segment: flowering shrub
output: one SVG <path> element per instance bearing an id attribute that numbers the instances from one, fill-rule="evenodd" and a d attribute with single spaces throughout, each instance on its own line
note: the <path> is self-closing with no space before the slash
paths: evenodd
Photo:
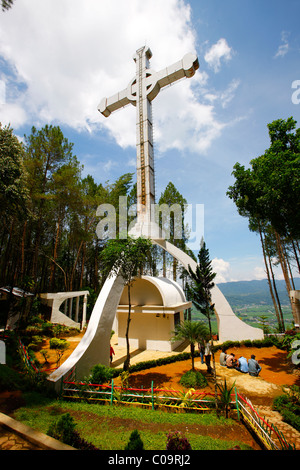
<path id="1" fill-rule="evenodd" d="M 167 436 L 167 441 L 166 450 L 172 451 L 175 450 L 180 450 L 184 451 L 188 450 L 192 450 L 191 446 L 189 442 L 185 436 L 180 432 L 178 431 L 174 431 L 176 432 L 170 432 Z"/>

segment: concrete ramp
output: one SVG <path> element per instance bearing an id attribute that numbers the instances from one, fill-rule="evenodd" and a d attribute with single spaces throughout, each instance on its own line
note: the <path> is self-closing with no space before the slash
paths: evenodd
<path id="1" fill-rule="evenodd" d="M 89 323 L 86 332 L 78 345 L 73 352 L 61 366 L 48 377 L 49 382 L 58 390 L 61 382 L 72 370 L 76 365 L 76 379 L 82 379 L 90 373 L 90 369 L 96 364 L 100 363 L 109 366 L 109 358 L 110 336 L 115 315 L 124 286 L 124 282 L 122 277 L 115 275 L 110 275 L 106 280 L 103 286 L 93 309 Z"/>
<path id="2" fill-rule="evenodd" d="M 223 342 L 228 340 L 237 341 L 246 340 L 263 339 L 264 335 L 262 330 L 258 328 L 252 327 L 241 320 L 235 315 L 225 297 L 218 287 L 216 285 L 212 290 L 212 303 L 214 303 L 218 325 L 219 341 Z M 197 264 L 191 257 L 184 252 L 167 241 L 162 239 L 157 239 L 152 241 L 165 250 L 180 262 L 186 269 L 190 266 L 193 271 L 195 271 Z"/>

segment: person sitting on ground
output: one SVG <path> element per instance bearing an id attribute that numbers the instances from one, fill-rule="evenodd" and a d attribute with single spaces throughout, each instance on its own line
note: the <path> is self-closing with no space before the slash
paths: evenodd
<path id="1" fill-rule="evenodd" d="M 221 350 L 219 361 L 221 366 L 225 366 L 226 368 L 226 357 L 227 359 L 226 349 L 224 348 L 222 348 L 222 352 Z"/>
<path id="2" fill-rule="evenodd" d="M 237 370 L 238 370 L 243 373 L 248 373 L 249 370 L 247 360 L 245 357 L 241 356 L 240 357 L 238 360 L 238 365 Z"/>
<path id="3" fill-rule="evenodd" d="M 248 363 L 249 375 L 254 376 L 258 376 L 262 368 L 261 367 L 255 358 L 255 355 L 251 355 L 251 357 L 248 361 Z"/>
<path id="4" fill-rule="evenodd" d="M 226 367 L 229 368 L 234 368 L 236 364 L 235 357 L 236 356 L 232 353 L 231 353 L 227 356 L 226 361 Z"/>

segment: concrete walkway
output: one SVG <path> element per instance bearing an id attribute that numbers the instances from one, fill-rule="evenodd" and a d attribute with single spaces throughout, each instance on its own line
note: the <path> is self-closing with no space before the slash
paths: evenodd
<path id="1" fill-rule="evenodd" d="M 295 450 L 300 450 L 300 434 L 297 430 L 287 423 L 284 422 L 282 417 L 280 413 L 271 409 L 271 407 L 263 406 L 256 406 L 255 408 L 262 417 L 266 420 L 273 424 L 282 433 L 287 442 L 295 445 Z"/>
<path id="2" fill-rule="evenodd" d="M 26 425 L 0 412 L 0 450 L 77 450 L 72 447 L 64 444 L 53 438 L 33 429 Z"/>
<path id="3" fill-rule="evenodd" d="M 138 349 L 130 351 L 130 366 L 135 365 L 136 363 L 168 357 L 185 352 L 190 353 L 190 347 L 188 342 L 185 342 L 174 350 L 166 352 L 151 350 L 144 350 Z M 122 368 L 127 355 L 127 349 L 118 345 L 118 339 L 117 335 L 114 335 L 111 340 L 111 346 L 113 347 L 115 354 L 113 358 L 113 362 L 111 363 L 111 367 L 116 368 Z"/>

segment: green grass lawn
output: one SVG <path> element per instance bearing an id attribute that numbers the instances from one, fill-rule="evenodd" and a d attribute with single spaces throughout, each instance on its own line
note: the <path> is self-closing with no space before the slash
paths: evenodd
<path id="1" fill-rule="evenodd" d="M 114 406 L 75 402 L 62 401 L 55 399 L 48 399 L 35 393 L 24 394 L 27 405 L 15 411 L 14 415 L 16 419 L 46 434 L 50 424 L 57 420 L 64 413 L 69 412 L 73 417 L 76 424 L 76 429 L 83 438 L 103 450 L 123 450 L 129 439 L 131 433 L 135 428 L 139 431 L 145 450 L 165 450 L 168 431 L 182 430 L 190 443 L 193 450 L 225 450 L 237 445 L 246 450 L 250 448 L 242 442 L 226 440 L 226 432 L 233 424 L 238 425 L 233 420 L 222 417 L 218 418 L 214 413 L 204 414 L 178 414 L 157 410 L 153 411 L 132 406 Z M 213 438 L 207 435 L 198 434 L 201 426 L 216 427 L 221 428 L 222 439 Z"/>

